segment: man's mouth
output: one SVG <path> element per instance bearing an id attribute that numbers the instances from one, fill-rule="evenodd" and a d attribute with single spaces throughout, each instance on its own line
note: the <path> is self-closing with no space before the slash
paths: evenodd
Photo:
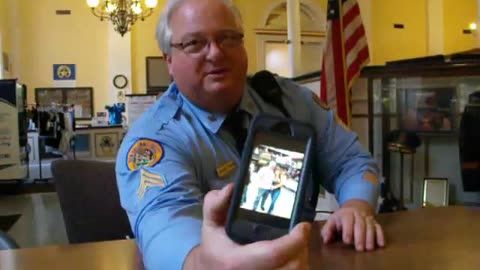
<path id="1" fill-rule="evenodd" d="M 207 75 L 222 75 L 228 72 L 228 69 L 224 68 L 214 68 L 216 69 L 212 69 L 208 71 L 207 70 Z"/>

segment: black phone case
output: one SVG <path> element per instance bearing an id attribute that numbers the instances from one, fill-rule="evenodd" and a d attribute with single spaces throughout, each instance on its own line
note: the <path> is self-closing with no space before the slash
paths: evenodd
<path id="1" fill-rule="evenodd" d="M 227 218 L 226 231 L 230 238 L 236 242 L 241 244 L 245 244 L 263 240 L 272 240 L 287 234 L 297 224 L 303 221 L 313 221 L 313 217 L 304 212 L 304 206 L 316 201 L 318 194 L 318 183 L 313 181 L 315 175 L 312 171 L 312 164 L 315 157 L 315 146 L 316 138 L 314 128 L 308 124 L 294 120 L 265 114 L 261 114 L 254 119 L 251 124 L 249 130 L 241 160 L 240 171 L 235 181 L 235 186 Z M 289 136 L 297 139 L 301 138 L 305 139 L 306 145 L 304 156 L 304 164 L 301 173 L 298 188 L 290 221 L 287 227 L 266 226 L 249 221 L 237 220 L 237 217 L 247 174 L 249 169 L 250 159 L 254 146 L 254 141 L 255 135 L 260 132 L 276 133 Z M 310 190 L 308 199 L 306 195 L 307 187 Z M 239 224 L 234 228 L 235 222 Z"/>

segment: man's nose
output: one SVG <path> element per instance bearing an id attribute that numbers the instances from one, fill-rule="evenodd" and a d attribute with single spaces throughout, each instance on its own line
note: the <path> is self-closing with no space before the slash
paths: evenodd
<path id="1" fill-rule="evenodd" d="M 224 54 L 222 49 L 218 44 L 216 41 L 211 41 L 208 45 L 208 51 L 207 56 L 206 56 L 208 60 L 214 60 L 218 58 L 219 57 L 223 56 L 223 54 Z"/>

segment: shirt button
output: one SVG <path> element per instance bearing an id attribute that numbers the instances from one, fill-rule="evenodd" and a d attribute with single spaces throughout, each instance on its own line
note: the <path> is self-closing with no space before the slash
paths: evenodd
<path id="1" fill-rule="evenodd" d="M 213 115 L 209 115 L 208 118 L 209 121 L 213 122 L 217 120 L 216 116 Z"/>

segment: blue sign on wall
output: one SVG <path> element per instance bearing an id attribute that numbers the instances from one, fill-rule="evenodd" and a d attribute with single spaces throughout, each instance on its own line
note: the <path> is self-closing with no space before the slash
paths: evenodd
<path id="1" fill-rule="evenodd" d="M 53 67 L 53 76 L 54 80 L 76 80 L 76 71 L 75 64 L 54 64 Z"/>

